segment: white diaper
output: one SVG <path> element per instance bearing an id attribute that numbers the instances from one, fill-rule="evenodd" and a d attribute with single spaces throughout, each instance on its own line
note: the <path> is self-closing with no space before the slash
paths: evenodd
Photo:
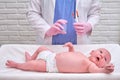
<path id="1" fill-rule="evenodd" d="M 46 68 L 47 72 L 58 72 L 58 70 L 56 65 L 56 61 L 55 57 L 57 55 L 55 53 L 51 53 L 53 52 L 46 50 L 48 51 L 44 51 L 40 52 L 37 58 L 40 59 L 42 59 L 46 61 Z"/>

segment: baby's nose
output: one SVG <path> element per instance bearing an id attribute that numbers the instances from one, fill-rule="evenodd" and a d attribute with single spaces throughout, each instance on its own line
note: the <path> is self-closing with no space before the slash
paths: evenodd
<path id="1" fill-rule="evenodd" d="M 101 54 L 100 53 L 100 58 L 103 59 L 103 55 Z"/>

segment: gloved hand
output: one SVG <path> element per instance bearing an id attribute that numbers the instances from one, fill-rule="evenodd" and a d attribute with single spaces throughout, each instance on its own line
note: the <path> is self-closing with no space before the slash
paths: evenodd
<path id="1" fill-rule="evenodd" d="M 67 21 L 63 19 L 60 19 L 56 21 L 52 26 L 46 33 L 45 36 L 51 36 L 59 34 L 66 34 L 65 30 L 64 32 L 64 28 L 63 24 L 64 26 L 67 22 Z"/>
<path id="2" fill-rule="evenodd" d="M 92 31 L 92 27 L 90 23 L 83 23 L 77 22 L 73 24 L 77 35 L 80 35 L 88 33 Z"/>

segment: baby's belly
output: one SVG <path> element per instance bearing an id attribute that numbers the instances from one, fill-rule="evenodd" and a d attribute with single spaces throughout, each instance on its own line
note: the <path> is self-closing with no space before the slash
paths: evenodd
<path id="1" fill-rule="evenodd" d="M 82 58 L 81 60 L 79 56 L 79 58 L 75 57 L 77 58 L 73 57 L 75 56 L 71 57 L 68 55 L 64 55 L 64 57 L 62 56 L 58 56 L 60 55 L 56 56 L 56 64 L 59 72 L 70 73 L 79 73 L 88 72 L 87 68 L 87 64 L 83 61 L 82 62 Z M 69 54 L 69 53 L 68 52 L 68 54 Z M 69 59 L 69 57 L 70 57 L 70 58 Z"/>
<path id="2" fill-rule="evenodd" d="M 79 66 L 79 68 L 76 66 L 72 67 L 68 66 L 61 66 L 57 65 L 58 67 L 58 71 L 61 73 L 87 73 L 88 72 L 85 68 L 81 67 L 81 69 Z M 72 65 L 71 64 L 71 66 L 72 66 Z"/>

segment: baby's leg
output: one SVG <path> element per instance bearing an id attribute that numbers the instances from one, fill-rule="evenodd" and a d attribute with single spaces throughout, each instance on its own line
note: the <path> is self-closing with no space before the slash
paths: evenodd
<path id="1" fill-rule="evenodd" d="M 50 50 L 44 46 L 40 46 L 42 47 L 39 47 L 31 57 L 32 60 L 35 60 L 40 52 L 47 50 Z"/>
<path id="2" fill-rule="evenodd" d="M 25 52 L 25 56 L 26 62 L 32 60 L 30 54 L 27 52 Z"/>
<path id="3" fill-rule="evenodd" d="M 6 65 L 9 67 L 23 70 L 28 71 L 35 71 L 46 72 L 46 62 L 43 60 L 32 60 L 25 63 L 19 63 L 9 60 L 7 60 Z"/>
<path id="4" fill-rule="evenodd" d="M 36 50 L 32 56 L 29 56 L 31 55 L 27 52 L 25 52 L 26 61 L 35 60 L 40 52 L 44 51 L 45 50 L 50 50 L 44 46 L 39 47 L 37 50 Z"/>

